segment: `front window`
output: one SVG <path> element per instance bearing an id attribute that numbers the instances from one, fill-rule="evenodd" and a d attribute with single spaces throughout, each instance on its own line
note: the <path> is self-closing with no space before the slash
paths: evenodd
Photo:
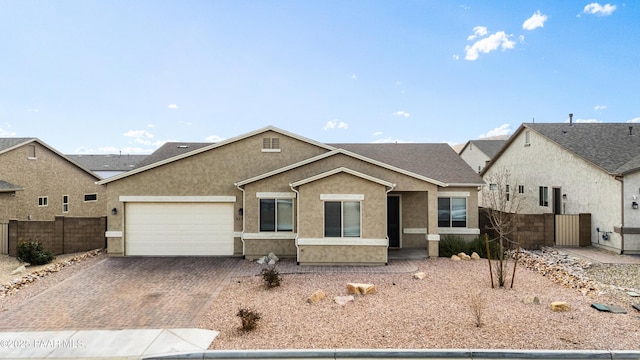
<path id="1" fill-rule="evenodd" d="M 286 231 L 293 231 L 293 199 L 260 199 L 260 231 L 263 232 Z"/>
<path id="2" fill-rule="evenodd" d="M 360 237 L 361 231 L 360 202 L 354 201 L 326 201 L 324 204 L 324 237 Z"/>
<path id="3" fill-rule="evenodd" d="M 66 213 L 69 211 L 69 197 L 68 195 L 64 195 L 63 198 L 63 212 Z"/>
<path id="4" fill-rule="evenodd" d="M 97 194 L 85 194 L 84 197 L 84 201 L 87 202 L 97 201 Z"/>
<path id="5" fill-rule="evenodd" d="M 448 228 L 449 227 L 467 227 L 466 218 L 466 198 L 444 198 L 438 198 L 438 227 Z"/>
<path id="6" fill-rule="evenodd" d="M 48 197 L 44 196 L 40 197 L 38 197 L 38 206 L 40 207 L 44 207 L 48 206 Z"/>
<path id="7" fill-rule="evenodd" d="M 548 187 L 544 186 L 540 186 L 539 189 L 539 205 L 542 206 L 548 206 Z"/>

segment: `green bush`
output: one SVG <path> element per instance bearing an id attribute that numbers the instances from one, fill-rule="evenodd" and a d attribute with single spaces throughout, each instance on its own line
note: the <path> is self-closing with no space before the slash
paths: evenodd
<path id="1" fill-rule="evenodd" d="M 34 241 L 26 241 L 18 244 L 17 257 L 19 261 L 28 263 L 31 265 L 43 265 L 48 263 L 52 261 L 55 257 L 52 252 L 43 249 L 42 245 L 38 242 Z"/>
<path id="2" fill-rule="evenodd" d="M 462 237 L 446 235 L 439 241 L 439 257 L 450 257 L 459 253 L 463 252 L 469 255 L 475 252 L 482 258 L 487 258 L 487 249 L 484 236 L 479 236 L 470 241 L 464 240 Z M 498 244 L 494 241 L 490 241 L 489 245 L 491 253 L 491 258 L 494 259 L 497 257 L 498 249 Z"/>
<path id="3" fill-rule="evenodd" d="M 256 311 L 252 309 L 242 308 L 235 314 L 242 319 L 241 320 L 242 324 L 240 329 L 244 331 L 249 331 L 254 330 L 257 324 L 257 321 L 261 319 L 261 315 Z"/>
<path id="4" fill-rule="evenodd" d="M 263 279 L 265 285 L 267 289 L 269 289 L 280 286 L 282 279 L 281 275 L 277 270 L 275 265 L 268 268 L 263 268 L 261 272 Z"/>

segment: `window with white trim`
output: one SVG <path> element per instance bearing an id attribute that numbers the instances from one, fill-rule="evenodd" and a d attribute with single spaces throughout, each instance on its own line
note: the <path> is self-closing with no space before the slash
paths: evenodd
<path id="1" fill-rule="evenodd" d="M 505 191 L 506 197 L 506 201 L 510 201 L 510 187 L 507 183 L 507 185 L 505 185 Z"/>
<path id="2" fill-rule="evenodd" d="M 539 206 L 548 206 L 548 199 L 549 201 L 548 194 L 548 187 L 544 186 L 540 186 L 539 189 Z"/>
<path id="3" fill-rule="evenodd" d="M 466 198 L 450 197 L 438 197 L 438 227 L 444 228 L 459 227 L 467 227 L 467 212 L 466 205 L 467 201 Z"/>
<path id="4" fill-rule="evenodd" d="M 93 193 L 95 194 L 85 194 L 84 197 L 84 201 L 86 202 L 90 202 L 97 201 L 97 194 Z"/>
<path id="5" fill-rule="evenodd" d="M 46 196 L 40 196 L 42 197 L 38 197 L 38 206 L 40 207 L 44 207 L 48 206 L 48 197 Z"/>
<path id="6" fill-rule="evenodd" d="M 272 232 L 285 231 L 289 232 L 293 231 L 293 199 L 259 199 L 260 207 L 259 213 L 260 219 L 260 232 Z"/>
<path id="7" fill-rule="evenodd" d="M 518 193 L 523 194 L 525 191 L 524 185 L 518 185 Z"/>
<path id="8" fill-rule="evenodd" d="M 63 195 L 62 204 L 63 208 L 62 209 L 63 213 L 67 213 L 69 210 L 69 196 L 67 195 Z"/>
<path id="9" fill-rule="evenodd" d="M 360 201 L 324 201 L 324 237 L 361 237 L 361 205 Z"/>
<path id="10" fill-rule="evenodd" d="M 29 145 L 28 148 L 28 159 L 36 159 L 36 146 L 34 145 Z"/>
<path id="11" fill-rule="evenodd" d="M 263 142 L 262 149 L 263 152 L 278 152 L 280 151 L 280 147 L 279 138 L 263 138 Z"/>

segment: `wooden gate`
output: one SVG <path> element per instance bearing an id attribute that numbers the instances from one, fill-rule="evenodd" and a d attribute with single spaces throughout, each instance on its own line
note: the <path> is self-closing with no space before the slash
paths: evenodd
<path id="1" fill-rule="evenodd" d="M 6 223 L 0 223 L 0 254 L 1 254 L 5 255 L 9 253 L 8 242 L 8 224 Z"/>
<path id="2" fill-rule="evenodd" d="M 576 247 L 580 246 L 580 215 L 577 214 L 573 215 L 555 215 L 555 246 L 563 246 Z"/>

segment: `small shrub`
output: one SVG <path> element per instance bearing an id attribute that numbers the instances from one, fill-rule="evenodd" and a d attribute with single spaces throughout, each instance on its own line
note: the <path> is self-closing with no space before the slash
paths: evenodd
<path id="1" fill-rule="evenodd" d="M 17 251 L 17 257 L 19 261 L 28 263 L 31 265 L 43 265 L 48 263 L 52 261 L 55 257 L 52 252 L 43 249 L 42 245 L 38 242 L 34 241 L 27 241 L 19 243 Z"/>
<path id="2" fill-rule="evenodd" d="M 480 292 L 476 292 L 476 293 L 469 296 L 468 301 L 469 308 L 471 311 L 473 318 L 475 327 L 482 327 L 483 323 L 484 305 L 485 301 Z"/>
<path id="3" fill-rule="evenodd" d="M 468 245 L 466 241 L 459 237 L 453 236 L 444 236 L 444 238 L 440 240 L 439 245 L 439 256 L 444 257 L 450 257 L 457 254 L 461 252 L 467 252 Z"/>
<path id="4" fill-rule="evenodd" d="M 450 257 L 459 253 L 463 252 L 469 255 L 475 252 L 482 258 L 487 258 L 487 249 L 484 236 L 479 236 L 470 241 L 462 239 L 461 237 L 445 235 L 439 242 L 439 253 L 441 257 Z M 492 259 L 496 259 L 498 254 L 499 244 L 495 241 L 490 241 L 489 245 Z"/>
<path id="5" fill-rule="evenodd" d="M 240 308 L 236 315 L 241 318 L 242 325 L 240 330 L 246 331 L 250 331 L 256 328 L 257 322 L 261 317 L 259 313 L 254 310 L 245 308 Z"/>
<path id="6" fill-rule="evenodd" d="M 272 267 L 262 269 L 261 273 L 266 287 L 269 289 L 280 286 L 282 280 L 281 276 L 277 270 L 275 265 L 271 266 Z"/>

